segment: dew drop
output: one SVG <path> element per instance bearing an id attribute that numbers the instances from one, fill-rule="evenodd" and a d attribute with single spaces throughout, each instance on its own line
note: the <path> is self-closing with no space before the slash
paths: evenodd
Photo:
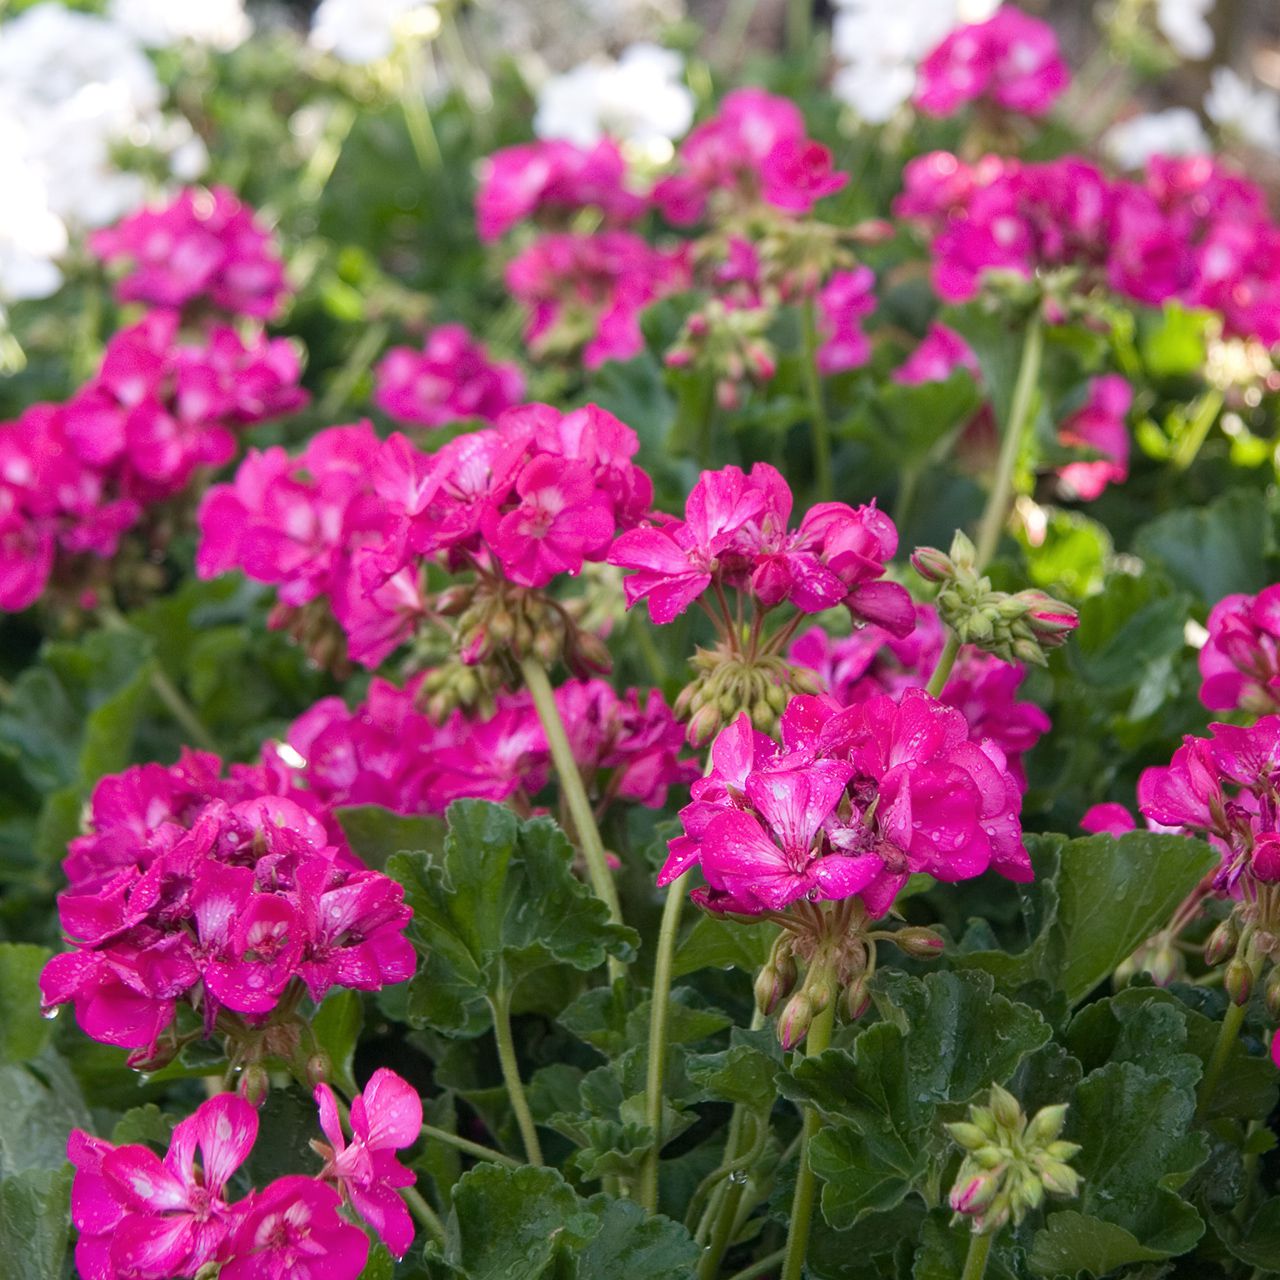
<path id="1" fill-rule="evenodd" d="M 729 1175 L 729 1182 L 739 1185 L 744 1185 L 748 1179 L 748 1174 L 743 1170 L 737 1170 Z"/>
<path id="2" fill-rule="evenodd" d="M 53 1006 L 41 1010 L 41 1016 L 47 1020 L 54 1020 L 59 1016 L 60 1010 L 60 1006 Z"/>

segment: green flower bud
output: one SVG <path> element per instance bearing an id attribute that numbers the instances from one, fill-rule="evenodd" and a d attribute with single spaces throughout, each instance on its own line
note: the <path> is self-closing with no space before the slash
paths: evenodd
<path id="1" fill-rule="evenodd" d="M 1280 1019 L 1280 967 L 1273 967 L 1270 974 L 1265 988 L 1264 999 L 1268 1017 L 1273 1021 Z"/>
<path id="2" fill-rule="evenodd" d="M 963 1122 L 958 1122 L 945 1125 L 946 1130 L 957 1144 L 970 1151 L 975 1151 L 987 1145 L 988 1137 L 979 1127 L 971 1123 Z"/>
<path id="3" fill-rule="evenodd" d="M 1205 963 L 1211 967 L 1219 964 L 1235 951 L 1239 938 L 1239 928 L 1234 914 L 1217 925 L 1209 937 L 1205 945 L 1204 955 Z"/>
<path id="4" fill-rule="evenodd" d="M 893 935 L 893 941 L 904 953 L 917 958 L 931 959 L 937 957 L 945 946 L 943 937 L 934 930 L 917 926 L 910 926 L 897 930 Z"/>
<path id="5" fill-rule="evenodd" d="M 1058 1138 L 1062 1131 L 1068 1110 L 1068 1104 L 1059 1104 L 1041 1108 L 1030 1121 L 1026 1130 L 1026 1141 L 1029 1146 L 1044 1146 Z"/>
<path id="6" fill-rule="evenodd" d="M 783 1050 L 793 1049 L 801 1042 L 808 1031 L 815 1012 L 804 989 L 791 995 L 778 1019 L 777 1031 L 778 1038 Z"/>
<path id="7" fill-rule="evenodd" d="M 1253 988 L 1253 974 L 1249 964 L 1237 954 L 1227 966 L 1224 978 L 1224 988 L 1234 1004 L 1242 1006 L 1248 1003 Z"/>
<path id="8" fill-rule="evenodd" d="M 989 1106 L 998 1124 L 1006 1130 L 1022 1130 L 1024 1119 L 1022 1109 L 1016 1098 L 1001 1086 L 993 1084 L 990 1091 Z"/>
<path id="9" fill-rule="evenodd" d="M 858 976 L 849 986 L 846 992 L 846 1010 L 850 1021 L 857 1021 L 866 1013 L 871 1003 L 871 995 L 869 986 L 864 976 Z"/>

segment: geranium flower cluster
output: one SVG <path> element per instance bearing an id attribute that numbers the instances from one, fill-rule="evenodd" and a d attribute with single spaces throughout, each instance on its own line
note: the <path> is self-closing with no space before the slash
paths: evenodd
<path id="1" fill-rule="evenodd" d="M 1031 866 L 1020 837 L 1021 792 L 999 747 L 989 740 L 972 742 L 963 714 L 912 688 L 897 699 L 881 694 L 844 709 L 830 699 L 803 696 L 793 699 L 781 718 L 781 744 L 753 729 L 745 715 L 723 730 L 712 746 L 710 773 L 693 786 L 693 801 L 680 812 L 685 834 L 674 839 L 658 882 L 665 885 L 697 864 L 707 884 L 693 895 L 709 911 L 748 916 L 783 913 L 795 903 L 859 898 L 870 918 L 883 917 L 911 874 L 922 872 L 950 882 L 970 878 L 990 869 L 1018 882 L 1031 879 Z"/>
<path id="2" fill-rule="evenodd" d="M 1273 585 L 1255 595 L 1232 594 L 1215 603 L 1207 619 L 1208 638 L 1200 651 L 1198 660 L 1201 677 L 1200 699 L 1207 708 L 1218 712 L 1240 709 L 1256 715 L 1273 711 L 1280 705 L 1280 585 Z"/>
<path id="3" fill-rule="evenodd" d="M 1083 274 L 1086 285 L 1104 285 L 1137 302 L 1155 306 L 1171 300 L 1221 313 L 1227 335 L 1256 338 L 1269 346 L 1280 340 L 1280 230 L 1269 216 L 1264 196 L 1256 185 L 1222 167 L 1212 156 L 1151 159 L 1142 182 L 1112 179 L 1086 160 L 1070 156 L 1037 165 L 989 155 L 972 166 L 943 151 L 911 160 L 904 171 L 905 189 L 894 204 L 898 216 L 919 221 L 932 234 L 933 282 L 942 299 L 959 302 L 975 296 L 987 271 L 1002 271 L 1029 278 L 1041 271 L 1069 267 Z"/>
<path id="4" fill-rule="evenodd" d="M 252 1153 L 260 1128 L 255 1108 L 237 1095 L 221 1093 L 176 1125 L 164 1158 L 144 1144 L 115 1145 L 76 1128 L 69 1137 L 67 1155 L 76 1169 L 72 1192 L 72 1219 L 79 1233 L 75 1261 L 83 1280 L 190 1280 L 214 1265 L 228 1280 L 258 1280 L 265 1276 L 288 1276 L 303 1280 L 356 1280 L 367 1262 L 370 1238 L 338 1212 L 345 1201 L 372 1227 L 394 1255 L 401 1258 L 413 1242 L 413 1222 L 397 1191 L 417 1180 L 394 1154 L 416 1142 L 422 1127 L 422 1100 L 407 1082 L 386 1068 L 377 1070 L 351 1106 L 351 1140 L 344 1136 L 333 1091 L 325 1084 L 315 1088 L 321 1127 L 329 1144 L 312 1143 L 327 1162 L 317 1176 L 285 1175 L 235 1201 L 229 1197 L 229 1183 Z"/>
<path id="5" fill-rule="evenodd" d="M 987 21 L 956 28 L 921 63 L 914 103 L 929 116 L 949 116 L 965 104 L 975 101 L 989 102 L 1008 111 L 1033 116 L 1044 115 L 1068 86 L 1070 75 L 1052 27 L 1012 6 L 1003 6 Z"/>
<path id="6" fill-rule="evenodd" d="M 228 314 L 266 320 L 277 316 L 287 292 L 282 259 L 270 233 L 250 209 L 225 187 L 184 189 L 170 204 L 157 208 L 144 208 L 90 237 L 90 247 L 104 262 L 129 264 L 115 289 L 120 300 L 169 309 L 206 306 Z"/>
<path id="7" fill-rule="evenodd" d="M 819 626 L 799 635 L 787 654 L 793 663 L 815 670 L 822 680 L 823 691 L 844 707 L 860 704 L 883 693 L 896 697 L 909 688 L 923 688 L 942 654 L 947 634 L 933 606 L 918 603 L 914 630 L 903 638 L 871 624 L 843 638 L 833 639 Z M 963 646 L 938 700 L 963 713 L 973 741 L 991 740 L 1004 753 L 1009 771 L 1024 791 L 1027 783 L 1022 758 L 1052 726 L 1047 713 L 1035 703 L 1017 701 L 1017 693 L 1027 674 L 1023 666 L 1008 663 L 971 646 Z"/>
<path id="8" fill-rule="evenodd" d="M 478 419 L 489 424 L 520 402 L 524 393 L 524 377 L 515 363 L 493 361 L 486 349 L 459 324 L 446 324 L 429 331 L 421 350 L 398 346 L 388 351 L 375 370 L 374 402 L 394 419 L 406 424 L 436 429 L 460 420 Z"/>
<path id="9" fill-rule="evenodd" d="M 180 495 L 199 470 L 223 465 L 235 454 L 237 428 L 294 411 L 307 400 L 299 385 L 300 361 L 292 343 L 258 334 L 245 338 L 229 327 L 214 326 L 198 339 L 181 335 L 175 312 L 157 311 L 116 334 L 108 343 L 97 375 L 64 404 L 33 405 L 15 422 L 0 428 L 0 608 L 16 610 L 32 604 L 55 574 L 81 586 L 94 575 L 76 570 L 79 557 L 109 558 L 117 551 L 122 534 L 142 521 L 149 508 Z"/>
<path id="10" fill-rule="evenodd" d="M 216 757 L 189 753 L 175 770 L 146 765 L 100 783 L 94 792 L 88 834 L 73 841 L 64 867 L 70 883 L 57 904 L 64 933 L 74 949 L 51 959 L 40 978 L 46 1008 L 72 1001 L 80 1027 L 95 1040 L 131 1049 L 130 1063 L 165 1060 L 186 1041 L 218 1032 L 239 1041 L 237 1055 L 253 1059 L 245 1045 L 272 1022 L 287 1021 L 304 993 L 318 1002 L 335 986 L 371 991 L 410 978 L 416 955 L 402 933 L 410 916 L 399 885 L 329 842 L 322 822 L 293 800 L 262 794 L 237 799 L 251 789 L 251 774 L 240 769 L 223 783 Z M 182 1005 L 198 1014 L 198 1029 L 189 1031 L 174 1022 Z"/>

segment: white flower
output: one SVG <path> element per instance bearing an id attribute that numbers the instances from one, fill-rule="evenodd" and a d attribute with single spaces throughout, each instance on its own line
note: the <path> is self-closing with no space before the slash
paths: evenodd
<path id="1" fill-rule="evenodd" d="M 323 0 L 314 14 L 309 42 L 320 50 L 331 53 L 341 61 L 357 65 L 367 65 L 389 56 L 405 33 L 419 27 L 428 11 L 435 17 L 434 0 Z"/>
<path id="2" fill-rule="evenodd" d="M 168 48 L 185 40 L 226 52 L 237 47 L 251 34 L 252 24 L 244 9 L 244 0 L 110 0 L 107 16 L 144 46 L 150 48 Z"/>
<path id="3" fill-rule="evenodd" d="M 694 97 L 683 81 L 684 63 L 678 53 L 642 42 L 626 49 L 616 63 L 603 59 L 582 64 L 545 82 L 539 93 L 533 131 L 541 138 L 563 138 L 583 146 L 590 146 L 606 136 L 650 150 L 683 135 L 691 125 L 694 112 Z"/>
<path id="4" fill-rule="evenodd" d="M 833 25 L 833 51 L 839 66 L 831 86 L 835 96 L 852 107 L 863 120 L 877 124 L 886 122 L 915 92 L 918 65 L 955 27 L 988 19 L 999 6 L 999 0 L 837 0 L 840 7 Z"/>
<path id="5" fill-rule="evenodd" d="M 29 162 L 25 135 L 15 119 L 0 119 L 0 169 L 6 185 L 5 197 L 0 202 L 0 300 L 15 301 L 47 297 L 59 287 L 62 276 L 55 262 L 67 248 L 67 232 L 62 221 L 49 207 L 42 175 Z"/>
<path id="6" fill-rule="evenodd" d="M 1157 27 L 1177 53 L 1187 59 L 1202 60 L 1210 56 L 1214 47 L 1214 33 L 1206 18 L 1214 6 L 1215 0 L 1157 0 L 1156 17 Z"/>
<path id="7" fill-rule="evenodd" d="M 1218 126 L 1237 134 L 1252 147 L 1258 147 L 1265 151 L 1280 151 L 1280 96 L 1272 89 L 1250 86 L 1229 67 L 1215 67 L 1204 102 L 1205 114 Z"/>
<path id="8" fill-rule="evenodd" d="M 1208 153 L 1212 147 L 1197 115 L 1189 108 L 1177 107 L 1158 112 L 1134 116 L 1115 125 L 1103 136 L 1102 145 L 1105 152 L 1122 169 L 1141 169 L 1153 155 L 1173 156 Z"/>

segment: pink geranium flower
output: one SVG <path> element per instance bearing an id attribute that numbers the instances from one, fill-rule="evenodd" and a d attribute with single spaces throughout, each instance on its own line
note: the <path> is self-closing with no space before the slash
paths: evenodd
<path id="1" fill-rule="evenodd" d="M 413 1221 L 397 1189 L 413 1185 L 416 1176 L 396 1159 L 395 1152 L 413 1144 L 420 1135 L 423 1119 L 421 1098 L 405 1080 L 386 1068 L 375 1071 L 362 1093 L 352 1103 L 350 1117 L 352 1135 L 349 1144 L 344 1136 L 333 1090 L 323 1083 L 314 1089 L 322 1128 L 330 1145 L 314 1144 L 327 1161 L 320 1178 L 332 1180 L 355 1209 L 373 1229 L 397 1258 L 403 1257 L 414 1240 Z"/>
<path id="2" fill-rule="evenodd" d="M 1238 594 L 1225 597 L 1213 606 L 1207 620 L 1208 637 L 1198 656 L 1201 678 L 1200 699 L 1209 710 L 1243 709 L 1256 714 L 1274 709 L 1280 702 L 1280 585 L 1268 587 L 1254 596 Z"/>
<path id="3" fill-rule="evenodd" d="M 1091 501 L 1099 497 L 1108 484 L 1119 484 L 1127 480 L 1130 445 L 1129 435 L 1125 419 L 1134 398 L 1128 381 L 1118 375 L 1109 374 L 1090 380 L 1086 404 L 1058 426 L 1059 443 L 1072 447 L 1087 449 L 1100 456 L 1093 460 L 1069 463 L 1058 470 L 1059 481 L 1068 495 L 1083 501 Z"/>
<path id="4" fill-rule="evenodd" d="M 870 343 L 859 322 L 875 310 L 874 275 L 866 266 L 849 271 L 835 271 L 820 290 L 817 297 L 823 341 L 817 356 L 820 372 L 829 375 L 864 366 L 872 355 Z"/>

